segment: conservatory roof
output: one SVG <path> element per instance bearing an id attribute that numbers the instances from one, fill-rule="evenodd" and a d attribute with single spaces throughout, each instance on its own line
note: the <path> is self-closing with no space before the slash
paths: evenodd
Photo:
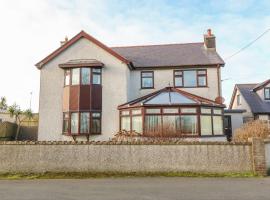
<path id="1" fill-rule="evenodd" d="M 210 106 L 225 107 L 224 105 L 208 99 L 192 94 L 176 88 L 171 87 L 167 87 L 160 90 L 142 97 L 118 106 L 118 109 L 129 108 L 129 107 L 150 106 L 156 106 L 181 105 L 201 105 Z"/>

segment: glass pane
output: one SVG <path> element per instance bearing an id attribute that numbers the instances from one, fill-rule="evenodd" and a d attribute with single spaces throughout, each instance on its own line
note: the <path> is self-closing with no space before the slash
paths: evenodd
<path id="1" fill-rule="evenodd" d="M 68 119 L 69 117 L 69 113 L 64 113 L 64 119 Z"/>
<path id="2" fill-rule="evenodd" d="M 196 113 L 196 108 L 181 108 L 181 113 Z"/>
<path id="3" fill-rule="evenodd" d="M 180 135 L 180 116 L 178 115 L 163 115 L 163 136 L 176 136 L 178 132 Z"/>
<path id="4" fill-rule="evenodd" d="M 198 74 L 201 75 L 205 75 L 206 74 L 206 70 L 198 70 Z"/>
<path id="5" fill-rule="evenodd" d="M 132 110 L 132 115 L 136 115 L 141 114 L 141 110 Z"/>
<path id="6" fill-rule="evenodd" d="M 182 75 L 182 71 L 176 71 L 173 73 L 177 76 L 178 75 L 179 76 L 180 75 L 181 76 Z"/>
<path id="7" fill-rule="evenodd" d="M 95 73 L 101 73 L 101 69 L 97 68 L 94 68 L 91 70 Z"/>
<path id="8" fill-rule="evenodd" d="M 163 113 L 178 113 L 179 112 L 178 108 L 163 108 Z"/>
<path id="9" fill-rule="evenodd" d="M 196 75 L 197 77 L 196 71 L 184 71 L 184 86 L 187 87 L 195 87 L 197 84 Z"/>
<path id="10" fill-rule="evenodd" d="M 211 114 L 211 108 L 201 108 L 201 113 L 204 114 Z"/>
<path id="11" fill-rule="evenodd" d="M 153 98 L 145 102 L 144 104 L 177 104 L 186 104 L 196 103 L 196 102 L 188 98 L 183 95 L 176 92 L 162 92 Z"/>
<path id="12" fill-rule="evenodd" d="M 89 120 L 90 122 L 89 118 L 90 114 L 86 112 L 82 112 L 84 113 L 81 113 L 80 124 L 80 133 L 89 133 Z"/>
<path id="13" fill-rule="evenodd" d="M 91 128 L 91 133 L 94 134 L 100 134 L 101 132 L 101 120 L 99 119 L 92 119 Z"/>
<path id="14" fill-rule="evenodd" d="M 78 132 L 78 115 L 79 117 L 78 113 L 71 113 L 71 134 L 77 134 Z"/>
<path id="15" fill-rule="evenodd" d="M 214 135 L 222 135 L 223 133 L 223 129 L 222 116 L 213 116 L 213 126 L 214 130 L 212 131 L 214 131 Z"/>
<path id="16" fill-rule="evenodd" d="M 182 87 L 183 85 L 182 81 L 182 77 L 175 77 L 175 86 L 178 87 Z"/>
<path id="17" fill-rule="evenodd" d="M 146 113 L 149 114 L 151 114 L 160 113 L 160 109 L 146 109 Z"/>
<path id="18" fill-rule="evenodd" d="M 66 70 L 65 73 L 65 85 L 69 85 L 70 83 L 70 70 Z"/>
<path id="19" fill-rule="evenodd" d="M 101 117 L 101 113 L 92 113 L 92 117 L 96 118 L 100 118 Z"/>
<path id="20" fill-rule="evenodd" d="M 82 68 L 81 73 L 82 73 L 81 76 L 82 85 L 86 85 L 90 84 L 90 68 Z"/>
<path id="21" fill-rule="evenodd" d="M 93 74 L 93 84 L 101 84 L 101 74 Z"/>
<path id="22" fill-rule="evenodd" d="M 149 115 L 145 116 L 145 129 L 146 135 L 151 136 L 161 136 L 162 132 L 161 125 L 161 116 L 159 115 Z"/>
<path id="23" fill-rule="evenodd" d="M 142 77 L 152 77 L 153 75 L 153 73 L 151 72 L 143 72 L 142 75 Z"/>
<path id="24" fill-rule="evenodd" d="M 206 86 L 206 77 L 204 76 L 198 76 L 198 82 L 199 86 Z"/>
<path id="25" fill-rule="evenodd" d="M 152 88 L 153 86 L 153 79 L 151 78 L 142 78 L 142 87 L 145 88 Z"/>
<path id="26" fill-rule="evenodd" d="M 131 131 L 130 130 L 130 117 L 128 116 L 124 116 L 126 117 L 121 117 L 121 130 Z"/>
<path id="27" fill-rule="evenodd" d="M 184 134 L 189 134 L 193 135 L 197 134 L 197 116 L 195 115 L 182 115 L 181 118 L 181 133 Z"/>
<path id="28" fill-rule="evenodd" d="M 265 91 L 265 99 L 270 99 L 270 88 L 266 88 Z"/>
<path id="29" fill-rule="evenodd" d="M 137 133 L 142 133 L 142 116 L 133 116 L 132 119 L 132 130 L 136 132 Z"/>
<path id="30" fill-rule="evenodd" d="M 211 116 L 203 116 L 203 115 L 200 117 L 201 121 L 201 135 L 212 135 L 212 125 Z"/>
<path id="31" fill-rule="evenodd" d="M 63 125 L 63 132 L 66 132 L 64 133 L 68 132 L 68 120 L 64 120 Z"/>
<path id="32" fill-rule="evenodd" d="M 76 68 L 72 70 L 72 85 L 78 85 L 80 82 L 80 69 L 78 68 Z"/>
<path id="33" fill-rule="evenodd" d="M 127 111 L 121 111 L 121 115 L 129 115 L 129 110 L 125 110 Z"/>
<path id="34" fill-rule="evenodd" d="M 222 110 L 220 109 L 214 109 L 213 112 L 215 114 L 222 114 Z"/>

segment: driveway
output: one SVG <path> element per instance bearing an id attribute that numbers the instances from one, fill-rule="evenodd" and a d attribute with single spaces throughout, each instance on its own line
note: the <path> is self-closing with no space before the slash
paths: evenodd
<path id="1" fill-rule="evenodd" d="M 153 178 L 115 178 L 93 179 L 84 179 L 78 180 L 74 179 L 56 180 L 0 180 L 0 200 L 60 200 L 64 199 L 69 200 L 77 199 L 81 200 L 85 199 L 98 200 L 141 200 L 156 200 L 160 199 L 165 200 L 177 199 L 192 200 L 228 200 L 232 199 L 237 200 L 251 200 L 270 199 L 270 178 L 182 178 L 178 177 L 172 178 L 157 177 Z"/>

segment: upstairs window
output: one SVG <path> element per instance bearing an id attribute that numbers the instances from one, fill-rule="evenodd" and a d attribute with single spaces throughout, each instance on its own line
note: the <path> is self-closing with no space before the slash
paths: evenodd
<path id="1" fill-rule="evenodd" d="M 84 67 L 82 68 L 76 68 L 65 70 L 65 79 L 64 84 L 65 86 L 70 85 L 84 85 L 97 84 L 101 84 L 101 69 L 99 68 L 90 68 Z"/>
<path id="2" fill-rule="evenodd" d="M 241 97 L 239 93 L 237 96 L 237 105 L 241 105 Z"/>
<path id="3" fill-rule="evenodd" d="M 144 89 L 149 89 L 154 88 L 154 72 L 152 71 L 144 71 L 146 72 L 141 72 L 141 88 Z"/>
<path id="4" fill-rule="evenodd" d="M 207 70 L 203 69 L 199 69 L 201 70 L 175 70 L 174 73 L 174 86 L 177 87 L 206 87 L 207 85 Z"/>
<path id="5" fill-rule="evenodd" d="M 268 88 L 264 88 L 264 96 L 265 100 L 270 100 L 270 87 L 266 87 Z"/>

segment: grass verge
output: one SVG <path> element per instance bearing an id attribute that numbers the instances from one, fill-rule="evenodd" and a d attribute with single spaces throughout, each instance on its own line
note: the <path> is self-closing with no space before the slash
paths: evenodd
<path id="1" fill-rule="evenodd" d="M 144 172 L 146 173 L 140 172 L 129 172 L 125 173 L 121 172 L 47 172 L 43 173 L 4 173 L 0 174 L 0 179 L 10 180 L 31 179 L 77 179 L 100 178 L 108 178 L 131 177 L 237 177 L 241 178 L 246 177 L 259 177 L 255 174 L 251 173 L 205 173 L 183 172 Z"/>

